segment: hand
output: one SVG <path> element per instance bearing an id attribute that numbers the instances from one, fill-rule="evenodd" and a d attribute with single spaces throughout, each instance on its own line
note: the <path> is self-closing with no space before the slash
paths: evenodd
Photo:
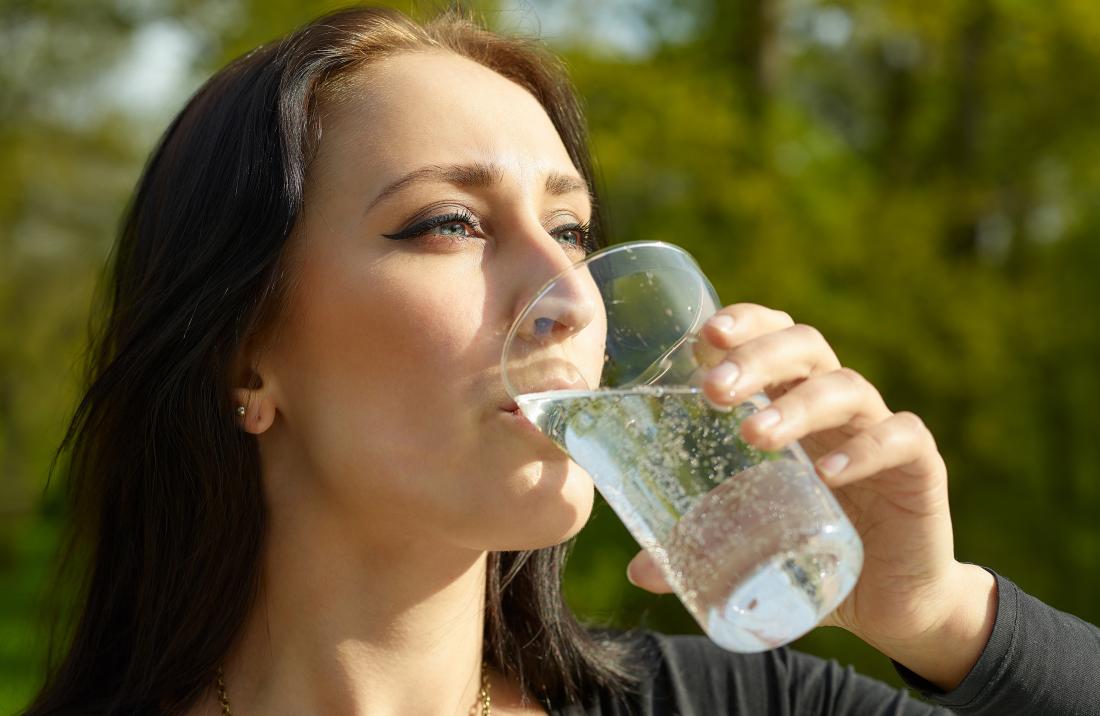
<path id="1" fill-rule="evenodd" d="M 843 627 L 936 684 L 950 688 L 969 670 L 984 646 L 992 625 L 989 594 L 994 580 L 986 571 L 955 561 L 948 498 L 946 466 L 928 429 L 914 413 L 890 411 L 876 388 L 856 371 L 843 367 L 821 333 L 810 326 L 794 323 L 788 314 L 753 304 L 735 304 L 724 308 L 704 326 L 702 337 L 725 362 L 708 372 L 703 388 L 707 399 L 719 406 L 734 405 L 763 390 L 773 405 L 742 423 L 742 438 L 762 449 L 773 450 L 799 440 L 863 539 L 865 555 L 861 577 L 851 593 L 823 624 Z M 644 550 L 632 561 L 627 573 L 638 586 L 659 593 L 672 591 Z M 976 649 L 958 651 L 966 664 L 946 664 L 940 640 L 948 634 L 977 641 Z"/>

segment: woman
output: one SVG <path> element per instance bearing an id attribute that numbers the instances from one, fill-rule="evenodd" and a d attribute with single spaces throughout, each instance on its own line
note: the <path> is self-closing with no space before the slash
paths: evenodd
<path id="1" fill-rule="evenodd" d="M 108 317 L 97 344 L 91 382 L 63 445 L 70 450 L 75 548 L 92 547 L 71 644 L 28 713 L 267 714 L 664 713 L 928 713 L 931 707 L 818 659 L 782 649 L 760 655 L 730 655 L 701 638 L 588 630 L 567 612 L 559 589 L 565 546 L 589 517 L 594 491 L 589 476 L 552 444 L 511 417 L 497 366 L 504 332 L 531 292 L 603 239 L 582 119 L 560 65 L 530 43 L 496 36 L 452 15 L 421 27 L 393 11 L 358 9 L 331 15 L 238 60 L 210 79 L 171 125 L 141 178 L 115 253 Z M 802 439 L 862 533 L 868 555 L 858 588 L 830 619 L 889 655 L 913 683 L 973 712 L 1003 713 L 1014 688 L 1039 692 L 1017 708 L 1087 704 L 1082 690 L 1050 696 L 1026 679 L 1031 664 L 1004 650 L 1018 614 L 1058 615 L 984 569 L 954 561 L 944 462 L 919 418 L 889 410 L 873 386 L 840 363 L 821 334 L 776 310 L 741 303 L 724 308 L 706 327 L 704 337 L 727 356 L 708 378 L 706 395 L 720 405 L 766 388 L 776 404 L 745 425 L 745 437 L 764 448 Z M 641 556 L 631 566 L 632 580 L 654 591 L 668 590 Z M 1080 622 L 1053 636 L 1096 640 L 1096 630 Z M 996 689 L 977 694 L 996 675 Z"/>

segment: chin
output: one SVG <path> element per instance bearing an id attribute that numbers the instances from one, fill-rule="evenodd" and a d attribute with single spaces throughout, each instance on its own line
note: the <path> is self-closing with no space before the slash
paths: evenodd
<path id="1" fill-rule="evenodd" d="M 539 549 L 556 545 L 568 540 L 581 531 L 591 515 L 594 501 L 594 485 L 590 476 L 585 470 L 571 460 L 558 464 L 538 463 L 543 468 L 522 499 L 524 504 L 515 510 L 508 550 L 522 550 Z M 557 474 L 563 468 L 565 473 Z"/>

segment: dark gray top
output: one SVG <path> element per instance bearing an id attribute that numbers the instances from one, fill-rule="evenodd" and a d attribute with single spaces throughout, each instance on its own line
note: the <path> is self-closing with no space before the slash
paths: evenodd
<path id="1" fill-rule="evenodd" d="M 753 716 L 899 716 L 969 714 L 988 716 L 1038 715 L 1100 716 L 1100 629 L 1076 617 L 1057 610 L 1022 592 L 1013 582 L 993 573 L 998 583 L 998 609 L 992 633 L 977 663 L 957 688 L 945 694 L 897 663 L 893 664 L 904 681 L 932 704 L 911 697 L 909 692 L 857 674 L 849 667 L 783 647 L 759 654 L 736 654 L 723 650 L 704 637 L 640 632 L 639 655 L 646 673 L 638 692 L 624 702 L 604 693 L 591 693 L 582 704 L 551 704 L 550 713 L 557 715 L 713 716 L 720 713 Z"/>

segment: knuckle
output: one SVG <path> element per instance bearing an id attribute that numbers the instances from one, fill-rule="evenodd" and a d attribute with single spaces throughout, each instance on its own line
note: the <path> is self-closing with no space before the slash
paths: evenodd
<path id="1" fill-rule="evenodd" d="M 803 323 L 799 323 L 794 325 L 789 329 L 802 338 L 806 340 L 818 343 L 826 343 L 825 338 L 819 329 L 811 325 Z"/>
<path id="2" fill-rule="evenodd" d="M 902 411 L 897 413 L 893 416 L 894 420 L 904 429 L 913 433 L 923 433 L 928 432 L 926 425 L 918 415 L 909 411 Z"/>
<path id="3" fill-rule="evenodd" d="M 933 434 L 924 421 L 917 414 L 907 411 L 902 411 L 894 416 L 905 428 L 913 438 L 913 440 L 918 446 L 937 453 L 938 455 L 938 448 Z"/>
<path id="4" fill-rule="evenodd" d="M 841 367 L 836 372 L 839 377 L 847 382 L 852 387 L 859 389 L 865 389 L 871 384 L 858 372 L 853 369 L 846 367 Z"/>
<path id="5" fill-rule="evenodd" d="M 778 323 L 789 327 L 795 325 L 795 322 L 788 312 L 780 310 L 774 310 L 773 313 Z"/>

